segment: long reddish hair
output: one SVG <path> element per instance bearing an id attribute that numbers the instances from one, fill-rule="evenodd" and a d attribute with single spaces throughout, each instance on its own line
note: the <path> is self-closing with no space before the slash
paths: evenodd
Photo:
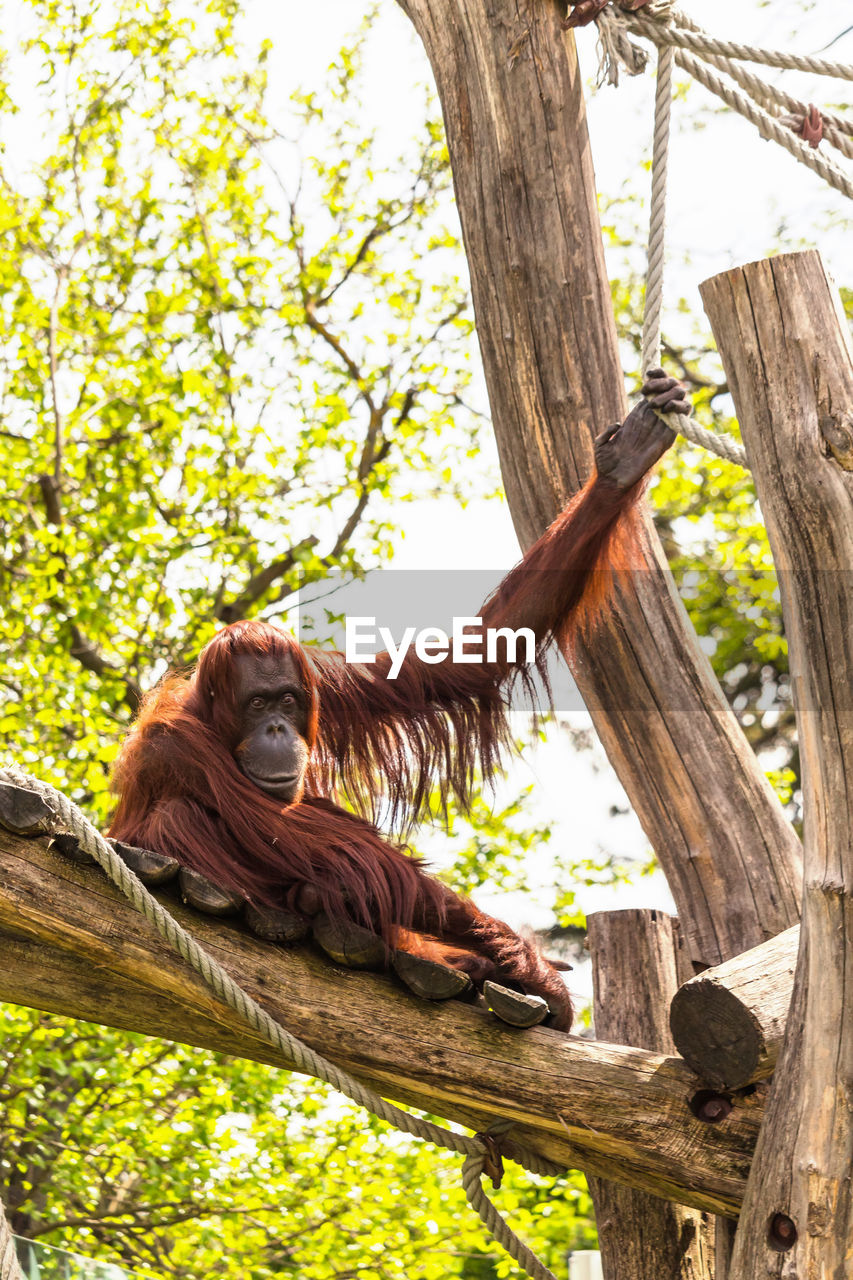
<path id="1" fill-rule="evenodd" d="M 427 905 L 441 917 L 443 888 L 421 875 L 418 861 L 386 842 L 373 824 L 315 794 L 286 807 L 257 788 L 240 770 L 231 751 L 240 737 L 235 700 L 235 659 L 243 653 L 294 659 L 309 699 L 309 747 L 316 742 L 320 699 L 317 673 L 303 648 L 292 636 L 267 622 L 253 621 L 233 624 L 217 634 L 204 649 L 193 674 L 168 677 L 147 696 L 115 767 L 114 784 L 121 797 L 110 830 L 114 837 L 176 857 L 182 863 L 262 904 L 283 905 L 305 882 L 315 887 L 323 909 L 335 918 L 349 917 L 375 928 L 390 942 L 394 925 L 417 928 L 426 888 Z"/>
<path id="2" fill-rule="evenodd" d="M 257 902 L 275 904 L 294 899 L 302 884 L 312 884 L 325 911 L 375 927 L 391 943 L 395 926 L 439 928 L 447 912 L 447 890 L 422 872 L 419 863 L 383 838 L 374 823 L 381 810 L 400 828 L 454 793 L 464 808 L 470 801 L 475 776 L 491 776 L 510 737 L 506 688 L 514 678 L 526 679 L 525 669 L 501 659 L 491 664 L 423 664 L 409 652 L 395 681 L 386 678 L 391 659 L 381 654 L 374 665 L 347 664 L 342 655 L 303 648 L 291 635 L 264 621 L 247 621 L 228 625 L 205 646 L 194 673 L 168 677 L 147 697 L 117 763 L 114 779 L 120 798 L 110 833 L 120 839 L 165 853 Z M 538 666 L 553 639 L 570 646 L 573 634 L 602 607 L 615 570 L 631 569 L 637 534 L 635 504 L 643 484 L 625 493 L 595 480 L 582 491 L 487 601 L 480 616 L 488 628 L 529 626 L 536 633 Z M 233 753 L 239 739 L 235 662 L 242 654 L 293 660 L 308 698 L 307 742 L 312 753 L 303 800 L 284 807 L 241 774 Z M 348 802 L 358 813 L 339 807 L 337 798 Z"/>

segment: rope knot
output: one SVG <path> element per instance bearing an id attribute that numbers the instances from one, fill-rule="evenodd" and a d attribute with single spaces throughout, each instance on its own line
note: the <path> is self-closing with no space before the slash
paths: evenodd
<path id="1" fill-rule="evenodd" d="M 814 104 L 809 104 L 808 111 L 803 110 L 782 114 L 779 118 L 780 122 L 795 134 L 809 144 L 812 149 L 817 149 L 824 136 L 824 121 L 820 111 Z"/>
<path id="2" fill-rule="evenodd" d="M 494 1189 L 499 1189 L 502 1183 L 504 1172 L 503 1158 L 499 1148 L 496 1134 L 487 1132 L 478 1132 L 473 1136 L 482 1143 L 485 1148 L 482 1158 L 482 1173 L 490 1178 Z"/>
<path id="3" fill-rule="evenodd" d="M 819 110 L 814 104 L 809 104 L 808 114 L 803 118 L 799 134 L 814 150 L 818 147 L 823 137 L 823 120 Z"/>
<path id="4" fill-rule="evenodd" d="M 628 21 L 627 12 L 609 5 L 598 14 L 596 21 L 598 36 L 597 48 L 599 56 L 597 83 L 599 88 L 605 83 L 618 86 L 620 69 L 630 76 L 639 75 L 645 70 L 650 57 L 645 49 L 630 39 L 627 26 Z"/>

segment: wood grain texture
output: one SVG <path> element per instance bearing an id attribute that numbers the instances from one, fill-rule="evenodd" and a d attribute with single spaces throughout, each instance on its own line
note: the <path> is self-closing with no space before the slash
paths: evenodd
<path id="1" fill-rule="evenodd" d="M 666 1053 L 673 1049 L 668 1023 L 668 1008 L 678 984 L 678 960 L 684 949 L 676 918 L 656 910 L 624 910 L 592 914 L 588 919 L 588 937 L 593 966 L 594 1024 L 598 1038 Z M 714 1280 L 714 1220 L 709 1214 L 676 1205 L 653 1195 L 600 1178 L 588 1180 L 595 1207 L 604 1280 Z"/>
<path id="2" fill-rule="evenodd" d="M 507 497 L 521 544 L 529 547 L 591 472 L 593 435 L 624 417 L 626 405 L 599 225 L 581 82 L 572 37 L 560 32 L 560 7 L 549 0 L 399 0 L 426 45 L 442 104 L 471 279 L 478 331 Z M 798 920 L 801 873 L 800 846 L 721 693 L 678 600 L 652 525 L 647 519 L 638 572 L 623 577 L 610 623 L 576 662 L 576 679 L 604 746 L 667 874 L 693 961 L 716 964 L 771 937 Z"/>
<path id="3" fill-rule="evenodd" d="M 696 1073 L 716 1088 L 733 1089 L 770 1076 L 774 1072 L 784 1035 L 793 986 L 800 936 L 800 926 L 795 926 L 765 943 L 691 979 L 676 992 L 670 1008 L 670 1025 L 675 1048 Z"/>
<path id="4" fill-rule="evenodd" d="M 853 652 L 853 476 L 831 453 L 830 440 L 853 407 L 853 356 L 847 324 L 818 254 L 791 254 L 751 264 L 707 281 L 701 290 L 726 369 L 752 467 L 778 573 L 787 636 L 803 769 L 805 870 L 803 929 L 787 1030 L 735 1246 L 732 1277 L 822 1277 L 839 1280 L 853 1270 L 853 1202 L 850 1173 L 853 1162 L 853 1021 L 849 1011 L 853 984 Z M 797 1243 L 782 1252 L 775 1224 L 793 1223 Z"/>
<path id="5" fill-rule="evenodd" d="M 705 1126 L 691 1115 L 688 1101 L 700 1083 L 679 1059 L 638 1049 L 596 1043 L 540 1028 L 519 1032 L 501 1025 L 487 1012 L 456 1000 L 440 1004 L 417 1000 L 388 976 L 363 974 L 333 965 L 309 948 L 288 950 L 260 941 L 235 922 L 197 914 L 159 890 L 170 910 L 250 994 L 298 1037 L 385 1095 L 479 1130 L 500 1117 L 517 1122 L 512 1135 L 565 1167 L 580 1167 L 698 1207 L 735 1215 L 738 1209 L 762 1112 L 761 1098 L 748 1099 L 721 1126 Z M 47 840 L 25 840 L 0 831 L 0 999 L 214 1049 L 278 1066 L 289 1065 L 244 1025 L 169 948 L 97 869 L 78 865 L 46 850 Z"/>

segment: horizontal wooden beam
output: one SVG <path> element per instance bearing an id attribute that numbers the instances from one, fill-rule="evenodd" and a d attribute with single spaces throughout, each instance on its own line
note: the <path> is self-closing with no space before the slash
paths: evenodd
<path id="1" fill-rule="evenodd" d="M 227 971 L 295 1035 L 385 1095 L 479 1130 L 501 1117 L 517 1123 L 514 1136 L 558 1163 L 632 1184 L 667 1198 L 730 1215 L 737 1212 L 761 1118 L 762 1098 L 746 1098 L 718 1125 L 705 1124 L 691 1113 L 690 1101 L 701 1083 L 678 1058 L 571 1037 L 542 1027 L 520 1032 L 501 1026 L 485 1010 L 457 1001 L 435 1004 L 416 1000 L 390 977 L 359 973 L 333 965 L 310 947 L 289 950 L 258 940 L 239 924 L 195 913 L 162 890 L 157 894 Z M 0 830 L 0 998 L 10 1002 L 197 1045 L 281 1067 L 289 1064 L 242 1023 L 167 946 L 97 868 L 78 865 L 48 849 L 46 840 L 22 838 Z"/>

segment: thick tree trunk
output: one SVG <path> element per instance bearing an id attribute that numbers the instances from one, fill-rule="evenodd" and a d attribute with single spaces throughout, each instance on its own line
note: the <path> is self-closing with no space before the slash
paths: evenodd
<path id="1" fill-rule="evenodd" d="M 533 542 L 590 472 L 592 435 L 625 416 L 625 399 L 599 224 L 581 86 L 572 38 L 559 30 L 560 8 L 550 0 L 399 0 L 425 43 L 441 97 L 471 278 L 477 323 L 508 501 L 522 546 Z M 650 522 L 638 558 L 645 569 L 620 588 L 610 624 L 579 657 L 575 676 L 596 728 L 667 874 L 693 960 L 712 965 L 771 937 L 799 918 L 800 847 L 721 694 L 675 594 Z"/>
<path id="2" fill-rule="evenodd" d="M 595 1033 L 599 1039 L 667 1053 L 673 1050 L 668 1024 L 668 1009 L 679 980 L 678 969 L 679 951 L 686 961 L 676 919 L 661 912 L 627 910 L 592 914 L 588 919 L 588 935 L 593 967 Z M 675 1205 L 657 1197 L 599 1178 L 589 1179 L 595 1210 L 605 1280 L 714 1280 L 714 1221 L 709 1215 Z"/>
<path id="3" fill-rule="evenodd" d="M 853 987 L 853 655 L 853 475 L 848 469 L 853 407 L 853 352 L 837 296 L 816 253 L 803 253 L 758 262 L 707 281 L 702 294 L 720 348 L 742 428 L 778 572 L 791 664 L 803 773 L 805 852 L 805 890 L 801 943 L 790 1016 L 735 1245 L 732 1274 L 738 1280 L 756 1277 L 848 1277 L 853 1247 L 853 1024 L 849 998 Z"/>
<path id="4" fill-rule="evenodd" d="M 692 1115 L 689 1104 L 700 1083 L 679 1059 L 632 1048 L 599 1044 L 540 1028 L 519 1032 L 500 1025 L 487 1011 L 456 1000 L 438 1004 L 417 1000 L 388 977 L 342 969 L 305 947 L 289 950 L 257 940 L 238 924 L 188 910 L 162 890 L 166 905 L 243 987 L 299 1038 L 385 1095 L 479 1130 L 501 1117 L 514 1121 L 513 1137 L 560 1164 L 630 1183 L 650 1192 L 716 1212 L 737 1213 L 762 1112 L 762 1099 L 750 1098 L 720 1125 L 706 1125 Z M 0 831 L 0 999 L 287 1067 L 289 1063 L 247 1029 L 113 887 L 98 868 L 77 865 L 46 849 L 44 840 L 26 840 Z"/>
<path id="5" fill-rule="evenodd" d="M 770 941 L 688 981 L 676 993 L 671 1005 L 670 1024 L 675 1047 L 697 1074 L 716 1088 L 733 1089 L 770 1076 L 774 1072 L 782 1042 L 792 993 L 800 936 L 799 926 L 794 926 Z"/>

